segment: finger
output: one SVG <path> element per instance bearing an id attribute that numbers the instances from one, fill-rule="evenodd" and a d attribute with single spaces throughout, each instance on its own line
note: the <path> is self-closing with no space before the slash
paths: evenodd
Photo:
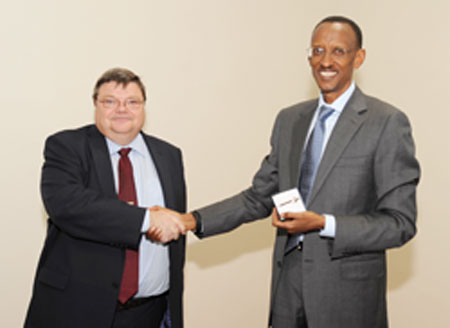
<path id="1" fill-rule="evenodd" d="M 162 235 L 162 231 L 159 229 L 154 227 L 149 229 L 146 235 L 148 239 L 155 241 L 160 241 Z"/>
<path id="2" fill-rule="evenodd" d="M 289 219 L 283 221 L 279 220 L 275 222 L 274 221 L 274 226 L 281 229 L 284 229 L 290 233 L 291 233 L 291 229 L 293 228 L 293 221 Z"/>
<path id="3" fill-rule="evenodd" d="M 178 239 L 180 234 L 178 230 L 173 234 L 172 239 L 173 240 L 177 240 Z"/>
<path id="4" fill-rule="evenodd" d="M 292 220 L 301 218 L 299 216 L 299 212 L 286 212 L 282 214 L 282 217 L 286 220 Z"/>
<path id="5" fill-rule="evenodd" d="M 292 213 L 290 212 L 286 212 L 282 214 L 282 216 L 285 220 L 288 219 L 292 219 Z"/>
<path id="6" fill-rule="evenodd" d="M 157 230 L 158 229 L 153 226 L 152 226 L 147 230 L 146 234 L 147 236 L 151 236 L 154 235 Z"/>
<path id="7" fill-rule="evenodd" d="M 166 244 L 173 240 L 173 235 L 171 231 L 169 230 L 171 229 L 167 230 L 162 234 L 161 241 L 162 243 Z"/>
<path id="8" fill-rule="evenodd" d="M 296 232 L 296 230 L 291 227 L 284 229 L 290 234 L 295 234 Z"/>
<path id="9" fill-rule="evenodd" d="M 272 225 L 277 227 L 279 225 L 277 225 L 280 221 L 278 213 L 276 209 L 277 208 L 273 208 L 272 213 Z"/>
<path id="10" fill-rule="evenodd" d="M 166 243 L 174 239 L 179 232 L 178 233 L 178 228 L 170 221 L 165 221 L 163 226 L 162 228 L 164 236 L 164 242 Z"/>
<path id="11" fill-rule="evenodd" d="M 160 230 L 158 233 L 156 233 L 152 239 L 155 242 L 163 243 L 163 234 Z"/>
<path id="12" fill-rule="evenodd" d="M 292 222 L 291 220 L 291 222 L 287 222 L 286 225 L 286 231 L 290 234 L 296 233 L 295 232 L 295 228 Z"/>
<path id="13" fill-rule="evenodd" d="M 179 237 L 180 231 L 177 225 L 173 225 L 171 230 L 172 234 L 172 239 L 178 239 Z"/>
<path id="14" fill-rule="evenodd" d="M 186 228 L 183 222 L 177 218 L 178 219 L 173 219 L 174 222 L 176 227 L 177 227 L 178 232 L 184 234 L 182 235 L 186 234 Z"/>
<path id="15" fill-rule="evenodd" d="M 163 222 L 173 231 L 179 233 L 185 234 L 186 232 L 186 228 L 183 221 L 181 219 L 179 214 L 172 214 Z"/>
<path id="16" fill-rule="evenodd" d="M 286 226 L 287 222 L 279 220 L 274 220 L 272 223 L 274 227 L 285 229 L 286 229 Z"/>
<path id="17" fill-rule="evenodd" d="M 169 230 L 166 235 L 165 242 L 166 243 L 170 242 L 174 240 L 178 239 L 179 234 L 177 230 L 175 231 Z"/>

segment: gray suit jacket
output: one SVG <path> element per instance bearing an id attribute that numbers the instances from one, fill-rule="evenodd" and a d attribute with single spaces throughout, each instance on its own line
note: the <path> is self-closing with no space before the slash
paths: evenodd
<path id="1" fill-rule="evenodd" d="M 385 249 L 402 246 L 415 235 L 416 208 L 415 193 L 420 174 L 419 164 L 415 158 L 411 128 L 406 116 L 396 108 L 375 98 L 366 96 L 357 87 L 336 124 L 323 155 L 309 201 L 308 209 L 323 214 L 333 214 L 336 218 L 336 235 L 334 239 L 321 238 L 317 232 L 310 232 L 305 235 L 303 247 L 303 282 L 304 304 L 309 327 L 316 328 L 353 328 L 387 327 L 386 300 L 386 268 Z M 266 156 L 254 178 L 250 188 L 233 197 L 199 210 L 203 223 L 203 237 L 229 231 L 244 223 L 267 217 L 273 206 L 271 195 L 298 186 L 301 156 L 310 123 L 317 105 L 317 99 L 295 105 L 280 112 L 275 123 L 271 140 L 272 151 Z M 273 256 L 272 299 L 276 291 L 283 260 L 287 234 L 285 230 L 278 230 Z"/>

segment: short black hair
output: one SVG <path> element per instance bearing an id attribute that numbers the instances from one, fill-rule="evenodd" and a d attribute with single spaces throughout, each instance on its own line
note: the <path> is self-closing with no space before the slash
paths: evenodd
<path id="1" fill-rule="evenodd" d="M 97 99 L 98 95 L 98 91 L 101 86 L 102 85 L 109 82 L 114 82 L 125 87 L 131 82 L 133 82 L 137 84 L 141 91 L 145 102 L 146 98 L 146 94 L 145 87 L 140 78 L 136 74 L 129 70 L 124 68 L 114 68 L 105 72 L 97 81 L 94 88 L 93 97 L 94 103 Z"/>
<path id="2" fill-rule="evenodd" d="M 320 21 L 315 27 L 316 30 L 321 24 L 329 22 L 332 23 L 337 22 L 347 24 L 351 27 L 355 34 L 358 48 L 361 49 L 362 47 L 362 40 L 363 40 L 362 36 L 362 32 L 359 26 L 352 20 L 346 17 L 342 16 L 328 16 Z"/>

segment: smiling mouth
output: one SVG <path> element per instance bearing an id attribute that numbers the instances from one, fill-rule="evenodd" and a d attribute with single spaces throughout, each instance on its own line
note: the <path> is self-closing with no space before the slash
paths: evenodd
<path id="1" fill-rule="evenodd" d="M 120 121 L 127 120 L 131 120 L 131 118 L 129 117 L 114 117 L 113 120 Z"/>
<path id="2" fill-rule="evenodd" d="M 337 75 L 337 72 L 335 71 L 319 71 L 319 75 L 322 77 L 327 78 L 331 78 Z"/>

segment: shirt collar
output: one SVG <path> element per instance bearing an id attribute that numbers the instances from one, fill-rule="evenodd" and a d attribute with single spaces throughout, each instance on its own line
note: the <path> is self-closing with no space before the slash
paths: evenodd
<path id="1" fill-rule="evenodd" d="M 132 150 L 136 151 L 141 154 L 145 154 L 147 147 L 141 133 L 140 133 L 127 145 L 123 146 L 116 143 L 110 139 L 106 137 L 105 137 L 109 151 L 110 155 L 117 153 L 120 149 L 125 148 L 132 148 Z"/>
<path id="2" fill-rule="evenodd" d="M 340 113 L 341 113 L 354 91 L 356 86 L 354 81 L 353 80 L 351 84 L 345 92 L 341 95 L 331 104 L 329 104 L 325 103 L 322 93 L 320 94 L 318 108 L 319 108 L 323 105 L 330 107 L 331 107 L 336 111 Z"/>

